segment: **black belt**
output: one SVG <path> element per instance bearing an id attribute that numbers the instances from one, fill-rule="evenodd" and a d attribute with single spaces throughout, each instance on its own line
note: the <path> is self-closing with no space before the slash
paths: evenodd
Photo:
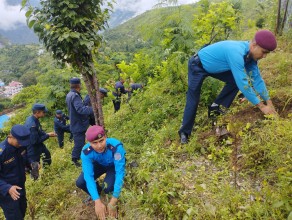
<path id="1" fill-rule="evenodd" d="M 203 69 L 203 66 L 199 57 L 198 54 L 194 54 L 194 59 L 196 63 L 199 67 Z"/>

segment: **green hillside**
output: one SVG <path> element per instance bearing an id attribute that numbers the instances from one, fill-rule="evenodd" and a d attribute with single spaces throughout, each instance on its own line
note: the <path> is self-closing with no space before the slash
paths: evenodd
<path id="1" fill-rule="evenodd" d="M 196 6 L 194 5 L 183 5 L 183 6 L 164 8 L 159 8 L 148 11 L 116 27 L 116 28 L 107 30 L 103 35 L 107 42 L 106 46 L 110 47 L 112 50 L 120 52 L 134 52 L 144 47 L 148 47 L 153 46 L 153 42 L 154 43 L 162 38 L 164 28 L 169 27 L 172 23 L 178 21 L 183 22 L 185 26 L 191 25 Z"/>
<path id="2" fill-rule="evenodd" d="M 127 78 L 126 87 L 131 79 L 146 84 L 145 89 L 137 94 L 128 102 L 123 97 L 121 110 L 114 114 L 111 96 L 106 98 L 103 109 L 108 136 L 117 138 L 123 142 L 127 153 L 127 172 L 119 203 L 119 219 L 132 220 L 174 219 L 181 220 L 203 220 L 226 219 L 231 220 L 292 219 L 292 150 L 292 92 L 291 88 L 292 82 L 291 70 L 292 66 L 292 36 L 291 29 L 278 38 L 278 48 L 259 63 L 262 75 L 265 80 L 274 104 L 279 114 L 279 118 L 264 117 L 259 109 L 247 102 L 241 103 L 235 100 L 228 113 L 218 118 L 217 123 L 214 127 L 207 116 L 207 107 L 223 85 L 209 78 L 204 83 L 195 128 L 188 144 L 180 146 L 178 134 L 184 110 L 187 86 L 187 64 L 189 56 L 202 45 L 205 35 L 198 39 L 198 24 L 191 15 L 202 13 L 193 5 L 175 8 L 167 8 L 151 10 L 104 34 L 108 43 L 102 50 L 95 63 L 102 86 L 112 90 L 112 83 L 120 76 Z M 40 170 L 40 179 L 34 182 L 27 176 L 27 189 L 28 207 L 25 219 L 81 220 L 96 219 L 93 202 L 86 205 L 81 202 L 88 196 L 75 186 L 75 182 L 81 170 L 71 164 L 71 153 L 73 145 L 65 135 L 65 148 L 60 150 L 57 145 L 57 140 L 51 139 L 45 142 L 51 152 L 53 162 L 50 167 Z M 44 130 L 51 131 L 53 127 L 53 114 L 56 109 L 65 109 L 65 96 L 69 89 L 68 78 L 78 75 L 68 67 L 58 69 L 52 66 L 37 77 L 37 83 L 26 88 L 11 101 L 15 104 L 26 103 L 25 107 L 17 111 L 1 134 L 2 140 L 13 124 L 23 123 L 26 117 L 31 114 L 31 105 L 36 102 L 44 103 L 49 109 L 48 117 L 41 120 Z M 256 18 L 262 16 L 252 4 L 256 1 L 242 1 L 242 6 L 236 9 L 238 22 L 233 26 L 228 39 L 251 39 L 256 29 Z M 273 29 L 271 16 L 265 19 L 265 28 Z M 223 135 L 219 135 L 223 128 L 228 132 Z M 226 37 L 223 32 L 217 39 Z M 203 32 L 208 29 L 208 25 L 204 25 Z M 222 20 L 227 12 L 223 11 Z M 82 96 L 86 93 L 83 86 Z M 0 211 L 0 219 L 4 218 Z M 229 9 L 233 13 L 235 8 Z"/>

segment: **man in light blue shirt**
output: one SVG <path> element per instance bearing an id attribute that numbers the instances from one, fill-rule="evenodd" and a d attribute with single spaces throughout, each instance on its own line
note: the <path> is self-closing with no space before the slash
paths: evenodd
<path id="1" fill-rule="evenodd" d="M 209 116 L 211 111 L 214 111 L 216 115 L 221 114 L 220 105 L 229 108 L 240 89 L 243 94 L 252 104 L 257 106 L 264 114 L 277 114 L 268 93 L 265 83 L 262 78 L 257 64 L 258 60 L 266 57 L 268 53 L 276 48 L 277 44 L 275 37 L 269 30 L 261 30 L 256 33 L 254 38 L 251 42 L 247 41 L 223 41 L 212 44 L 203 48 L 194 56 L 190 58 L 188 66 L 188 87 L 187 96 L 182 125 L 179 131 L 181 142 L 183 144 L 187 143 L 193 127 L 200 98 L 201 87 L 205 78 L 209 76 L 220 80 L 226 83 L 221 92 L 211 106 L 209 106 Z M 259 95 L 264 102 L 262 102 L 257 96 Z"/>
<path id="2" fill-rule="evenodd" d="M 77 187 L 81 189 L 91 196 L 92 199 L 95 203 L 95 211 L 98 218 L 102 220 L 106 218 L 106 212 L 111 217 L 117 218 L 117 203 L 123 184 L 125 173 L 125 166 L 126 162 L 125 155 L 126 153 L 121 142 L 114 138 L 107 138 L 105 134 L 104 129 L 100 126 L 95 125 L 88 128 L 86 132 L 86 138 L 89 142 L 83 147 L 81 155 L 82 165 L 82 172 L 76 182 Z M 100 198 L 100 194 L 103 189 L 105 194 L 112 193 L 112 198 L 106 207 Z M 103 187 L 101 187 L 94 181 L 104 174 L 106 174 L 104 181 Z"/>

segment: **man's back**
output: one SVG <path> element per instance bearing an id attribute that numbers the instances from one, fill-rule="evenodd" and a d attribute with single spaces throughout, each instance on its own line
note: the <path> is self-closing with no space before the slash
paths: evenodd
<path id="1" fill-rule="evenodd" d="M 214 74 L 215 73 L 219 73 L 231 70 L 233 65 L 239 65 L 244 66 L 244 55 L 248 54 L 249 48 L 249 41 L 232 41 L 222 41 L 212 44 L 201 49 L 198 54 L 205 70 L 210 73 Z"/>
<path id="2" fill-rule="evenodd" d="M 84 105 L 83 101 L 80 95 L 80 94 L 73 90 L 72 90 L 67 94 L 66 98 L 66 102 L 69 114 L 70 122 L 70 128 L 73 133 L 76 132 L 82 132 L 86 130 L 88 128 L 89 124 L 89 115 L 93 113 L 92 108 Z"/>

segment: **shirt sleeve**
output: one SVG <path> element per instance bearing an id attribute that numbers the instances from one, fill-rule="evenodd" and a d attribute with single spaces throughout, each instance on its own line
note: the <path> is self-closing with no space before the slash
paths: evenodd
<path id="1" fill-rule="evenodd" d="M 116 198 L 118 198 L 121 192 L 122 187 L 123 185 L 125 173 L 125 166 L 126 162 L 125 155 L 126 153 L 123 147 L 124 146 L 118 146 L 116 151 L 114 155 L 115 174 L 116 176 L 114 186 L 113 196 Z"/>
<path id="2" fill-rule="evenodd" d="M 8 192 L 12 185 L 9 184 L 0 177 L 0 193 L 1 195 L 6 196 Z M 0 158 L 0 175 L 2 171 L 3 173 L 2 169 L 2 166 L 1 157 Z"/>
<path id="3" fill-rule="evenodd" d="M 95 181 L 94 176 L 94 169 L 93 165 L 92 160 L 90 157 L 90 154 L 86 155 L 82 152 L 81 154 L 82 164 L 82 170 L 84 174 L 84 180 L 85 178 L 87 188 L 90 195 L 94 201 L 100 198 L 98 192 Z"/>
<path id="4" fill-rule="evenodd" d="M 238 88 L 250 102 L 254 105 L 258 104 L 260 101 L 251 85 L 249 83 L 249 77 L 245 69 L 244 64 L 243 55 L 239 54 L 236 55 L 234 54 L 230 55 L 227 55 L 227 61 L 229 64 L 230 68 L 235 80 L 236 84 Z"/>
<path id="5" fill-rule="evenodd" d="M 1 179 L 0 180 L 0 194 L 4 196 L 6 196 L 9 190 L 12 186 L 13 185 L 8 184 L 8 183 Z"/>
<path id="6" fill-rule="evenodd" d="M 49 138 L 49 135 L 44 132 L 45 131 L 41 131 L 39 132 L 37 128 L 38 127 L 31 127 L 30 130 L 31 134 L 30 135 L 30 140 L 32 145 L 38 144 L 42 143 Z"/>
<path id="7" fill-rule="evenodd" d="M 67 125 L 65 125 L 59 120 L 55 119 L 54 122 L 56 127 L 62 129 L 63 130 L 67 129 Z"/>
<path id="8" fill-rule="evenodd" d="M 79 114 L 84 115 L 88 115 L 93 114 L 93 112 L 92 108 L 93 107 L 85 106 L 81 98 L 77 95 L 76 95 L 73 100 L 73 105 L 75 109 Z"/>

